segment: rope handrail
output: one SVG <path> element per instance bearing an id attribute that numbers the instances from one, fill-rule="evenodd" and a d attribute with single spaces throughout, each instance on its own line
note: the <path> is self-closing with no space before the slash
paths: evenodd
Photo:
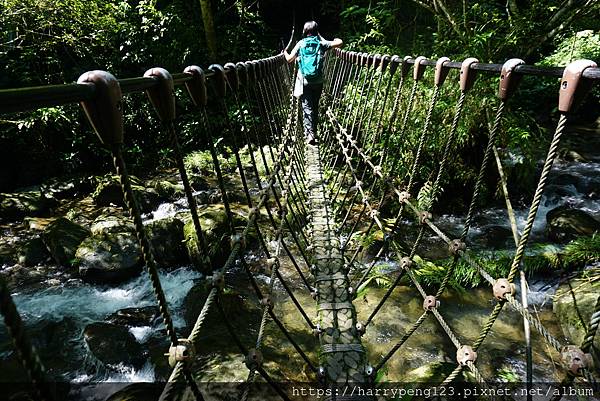
<path id="1" fill-rule="evenodd" d="M 495 288 L 503 279 L 496 280 L 478 263 L 469 257 L 458 241 L 464 241 L 472 220 L 474 208 L 482 184 L 484 171 L 494 149 L 494 140 L 504 109 L 504 103 L 513 87 L 507 82 L 502 82 L 508 74 L 504 71 L 506 65 L 490 65 L 480 64 L 473 58 L 467 69 L 487 71 L 502 71 L 500 96 L 502 101 L 499 106 L 494 125 L 490 132 L 490 138 L 479 173 L 464 229 L 460 240 L 452 240 L 432 222 L 431 218 L 410 201 L 410 194 L 394 183 L 387 183 L 384 188 L 388 188 L 399 197 L 401 209 L 405 204 L 416 216 L 420 216 L 421 228 L 408 259 L 411 259 L 422 236 L 424 226 L 429 228 L 455 251 L 452 266 L 447 272 L 436 297 L 440 295 L 448 281 L 452 269 L 458 258 L 462 258 Z M 557 126 L 536 191 L 524 231 L 520 236 L 517 248 L 508 278 L 509 283 L 513 280 L 520 264 L 549 170 L 556 155 L 556 149 L 567 119 L 566 115 L 570 111 L 577 88 L 577 82 L 581 77 L 596 78 L 594 63 L 583 61 L 574 63 L 561 71 L 562 81 L 559 109 L 561 113 L 561 118 Z M 354 181 L 357 181 L 355 170 L 345 147 L 347 143 L 373 177 L 373 182 L 385 179 L 380 166 L 374 164 L 369 156 L 353 135 L 355 131 L 344 126 L 344 119 L 338 121 L 334 108 L 328 107 L 325 114 L 334 126 L 341 151 L 344 155 L 344 171 L 351 170 Z M 497 318 L 504 303 L 508 302 L 523 316 L 526 329 L 530 323 L 559 353 L 565 348 L 550 334 L 537 317 L 533 315 L 509 293 L 503 293 L 502 298 L 494 309 L 473 348 L 476 352 Z M 454 120 L 434 185 L 434 192 L 437 192 L 445 161 L 450 153 L 449 147 L 457 127 L 457 122 L 462 110 L 465 92 L 473 84 L 463 75 L 466 61 L 460 64 L 444 61 L 443 68 L 461 68 L 461 95 L 458 102 Z M 370 71 L 374 74 L 373 64 L 361 62 L 366 57 L 352 52 L 338 51 L 336 55 L 344 64 L 357 65 L 359 70 Z M 367 325 L 373 318 L 405 272 L 425 299 L 426 295 L 410 269 L 401 263 L 405 267 L 367 320 Z M 554 75 L 559 69 L 537 69 L 512 61 L 510 73 L 537 75 L 541 74 Z M 376 370 L 380 369 L 424 320 L 426 312 L 414 324 L 378 365 Z M 457 377 L 464 365 L 470 367 L 477 380 L 484 384 L 480 375 L 473 370 L 474 364 L 470 362 L 465 364 L 461 363 L 442 385 L 446 385 Z M 433 309 L 433 314 L 457 347 L 462 347 L 437 310 Z M 437 64 L 421 58 L 403 61 L 407 64 L 414 64 L 416 72 L 416 66 Z M 596 313 L 592 317 L 594 327 L 584 342 L 587 347 L 597 330 L 598 318 Z M 583 366 L 579 372 L 589 380 L 593 380 L 593 375 Z M 418 145 L 416 162 L 423 146 L 423 136 Z M 424 132 L 431 115 L 432 105 L 427 114 Z M 415 164 L 409 177 L 411 183 L 417 168 Z M 381 59 L 379 55 L 370 55 L 366 58 Z M 373 226 L 373 219 L 370 219 L 368 233 Z M 528 381 L 531 381 L 530 366 L 528 368 Z M 386 245 L 391 236 L 384 235 Z M 349 210 L 354 203 L 354 198 L 348 206 Z M 372 266 L 372 262 L 363 278 L 367 275 Z M 433 104 L 438 92 L 434 91 Z M 414 89 L 418 76 L 415 71 L 415 82 Z M 351 95 L 351 101 L 355 102 L 355 96 Z M 564 89 L 571 87 L 566 95 Z M 375 260 L 379 258 L 383 245 Z M 355 225 L 349 234 L 354 232 Z M 528 366 L 531 362 L 528 355 Z M 342 135 L 346 141 L 340 140 Z M 331 147 L 331 141 L 326 144 Z M 436 81 L 438 72 L 436 67 Z M 344 183 L 346 173 L 342 179 Z"/>

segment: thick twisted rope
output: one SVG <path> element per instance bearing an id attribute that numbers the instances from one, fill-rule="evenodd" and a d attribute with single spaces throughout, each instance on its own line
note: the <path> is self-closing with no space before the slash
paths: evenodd
<path id="1" fill-rule="evenodd" d="M 13 300 L 4 277 L 0 274 L 0 311 L 18 354 L 21 361 L 33 386 L 38 399 L 45 401 L 50 401 L 55 399 L 53 392 L 46 379 L 44 367 L 35 348 L 31 343 L 25 331 L 24 324 Z"/>

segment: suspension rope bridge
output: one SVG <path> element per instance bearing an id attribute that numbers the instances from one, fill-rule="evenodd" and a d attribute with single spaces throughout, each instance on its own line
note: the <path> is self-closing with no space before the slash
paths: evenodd
<path id="1" fill-rule="evenodd" d="M 335 49 L 326 56 L 324 94 L 321 106 L 319 146 L 307 146 L 301 129 L 298 100 L 290 94 L 294 74 L 281 55 L 258 60 L 209 66 L 206 71 L 194 65 L 175 75 L 161 68 L 152 68 L 141 78 L 118 80 L 106 71 L 91 71 L 82 75 L 76 84 L 0 91 L 0 111 L 9 112 L 80 102 L 102 144 L 110 150 L 122 187 L 126 208 L 134 223 L 145 266 L 171 347 L 166 354 L 173 370 L 159 400 L 178 399 L 185 391 L 192 399 L 203 400 L 205 395 L 194 377 L 195 348 L 203 347 L 199 336 L 209 330 L 205 323 L 208 313 L 219 313 L 249 372 L 239 400 L 250 398 L 255 380 L 262 377 L 284 401 L 292 398 L 264 367 L 263 350 L 267 324 L 274 324 L 292 346 L 322 388 L 332 389 L 330 400 L 370 400 L 374 397 L 340 394 L 339 389 L 350 383 L 375 385 L 376 376 L 426 320 L 434 319 L 456 348 L 456 367 L 438 386 L 448 386 L 466 369 L 483 389 L 490 385 L 477 366 L 477 354 L 507 303 L 523 317 L 526 342 L 526 382 L 531 386 L 533 365 L 530 325 L 561 357 L 566 383 L 575 381 L 597 387 L 589 354 L 600 322 L 600 296 L 581 345 L 565 344 L 553 337 L 527 305 L 527 284 L 521 267 L 541 198 L 572 110 L 600 75 L 595 63 L 579 59 L 562 70 L 532 67 L 515 58 L 502 65 L 480 63 L 472 57 L 457 63 L 445 57 L 436 60 L 351 52 Z M 124 156 L 123 95 L 145 91 L 174 151 L 202 257 L 192 262 L 205 272 L 213 266 L 180 147 L 174 88 L 183 86 L 191 100 L 210 154 L 228 221 L 232 249 L 226 261 L 207 278 L 212 287 L 187 338 L 176 333 L 151 246 L 130 181 Z M 496 142 L 510 102 L 523 76 L 560 76 L 558 107 L 560 114 L 522 231 L 518 231 Z M 460 237 L 454 239 L 437 225 L 430 210 L 443 187 L 466 100 L 481 73 L 499 75 L 498 101 Z M 498 173 L 516 248 L 507 277 L 495 277 L 470 254 L 467 238 L 490 166 Z M 496 302 L 475 341 L 460 338 L 444 317 L 444 305 L 439 303 L 460 260 L 466 262 L 490 285 Z M 387 354 L 377 360 L 368 357 L 361 339 L 405 276 L 423 297 L 423 312 L 398 338 Z M 241 264 L 262 309 L 255 343 L 244 343 L 221 305 L 226 272 Z M 0 309 L 37 396 L 41 400 L 58 399 L 45 374 L 43 363 L 32 345 L 4 279 L 0 278 Z M 428 293 L 414 272 L 415 258 L 426 234 L 433 234 L 446 243 L 452 257 L 438 290 Z M 359 322 L 353 301 L 378 262 L 389 256 L 398 261 L 401 270 L 366 320 Z M 230 196 L 215 145 L 217 136 L 224 136 L 231 145 L 249 212 L 245 227 L 234 225 Z M 319 360 L 312 360 L 278 315 L 274 288 L 278 282 L 292 302 L 307 331 L 314 334 Z M 244 257 L 250 231 L 256 232 L 264 271 L 271 279 L 262 286 Z M 437 158 L 426 208 L 418 202 L 416 189 L 425 157 Z M 416 144 L 406 139 L 418 97 L 428 105 L 424 120 L 419 120 Z M 433 123 L 440 98 L 455 105 L 451 125 Z M 370 261 L 363 256 L 367 237 L 377 231 L 383 234 L 382 244 Z M 410 223 L 419 228 L 409 250 L 400 245 L 396 237 Z M 283 259 L 289 260 L 303 287 L 294 289 L 280 271 Z M 311 318 L 294 291 L 307 291 L 315 300 L 316 321 Z M 454 69 L 458 71 L 458 99 L 452 98 L 456 90 L 448 78 Z M 434 134 L 443 139 L 443 148 L 431 151 Z M 272 240 L 258 222 L 266 219 L 273 231 Z M 251 162 L 243 162 L 240 150 L 247 147 Z M 433 68 L 433 87 L 426 77 L 426 68 Z M 515 285 L 520 285 L 521 300 L 515 296 Z"/>

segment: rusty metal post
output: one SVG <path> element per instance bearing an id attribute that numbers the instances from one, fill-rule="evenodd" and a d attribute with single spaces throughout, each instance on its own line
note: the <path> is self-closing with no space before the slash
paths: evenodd
<path id="1" fill-rule="evenodd" d="M 208 91 L 206 83 L 206 77 L 203 70 L 197 66 L 193 65 L 185 68 L 184 73 L 188 74 L 192 76 L 192 80 L 186 81 L 185 84 L 188 94 L 200 112 L 205 124 L 206 132 L 205 130 L 206 137 L 218 182 L 231 233 L 235 232 L 233 217 L 227 192 L 224 181 L 223 175 L 211 131 L 211 126 L 206 109 L 208 102 Z"/>
<path id="2" fill-rule="evenodd" d="M 162 68 L 152 68 L 145 72 L 144 77 L 151 77 L 157 80 L 157 85 L 146 90 L 146 93 L 171 141 L 174 152 L 177 165 L 183 185 L 191 216 L 197 238 L 198 244 L 203 254 L 201 260 L 193 261 L 195 265 L 199 267 L 206 272 L 211 271 L 211 262 L 207 242 L 200 223 L 198 214 L 196 201 L 193 194 L 193 190 L 186 171 L 175 125 L 176 113 L 174 88 L 173 79 L 170 73 L 166 70 Z"/>

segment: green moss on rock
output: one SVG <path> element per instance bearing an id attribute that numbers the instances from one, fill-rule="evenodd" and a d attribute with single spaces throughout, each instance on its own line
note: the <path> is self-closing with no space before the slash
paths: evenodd
<path id="1" fill-rule="evenodd" d="M 43 232 L 41 237 L 51 255 L 58 264 L 64 266 L 71 266 L 77 249 L 82 241 L 90 235 L 90 231 L 66 218 L 59 218 L 50 223 Z"/>

